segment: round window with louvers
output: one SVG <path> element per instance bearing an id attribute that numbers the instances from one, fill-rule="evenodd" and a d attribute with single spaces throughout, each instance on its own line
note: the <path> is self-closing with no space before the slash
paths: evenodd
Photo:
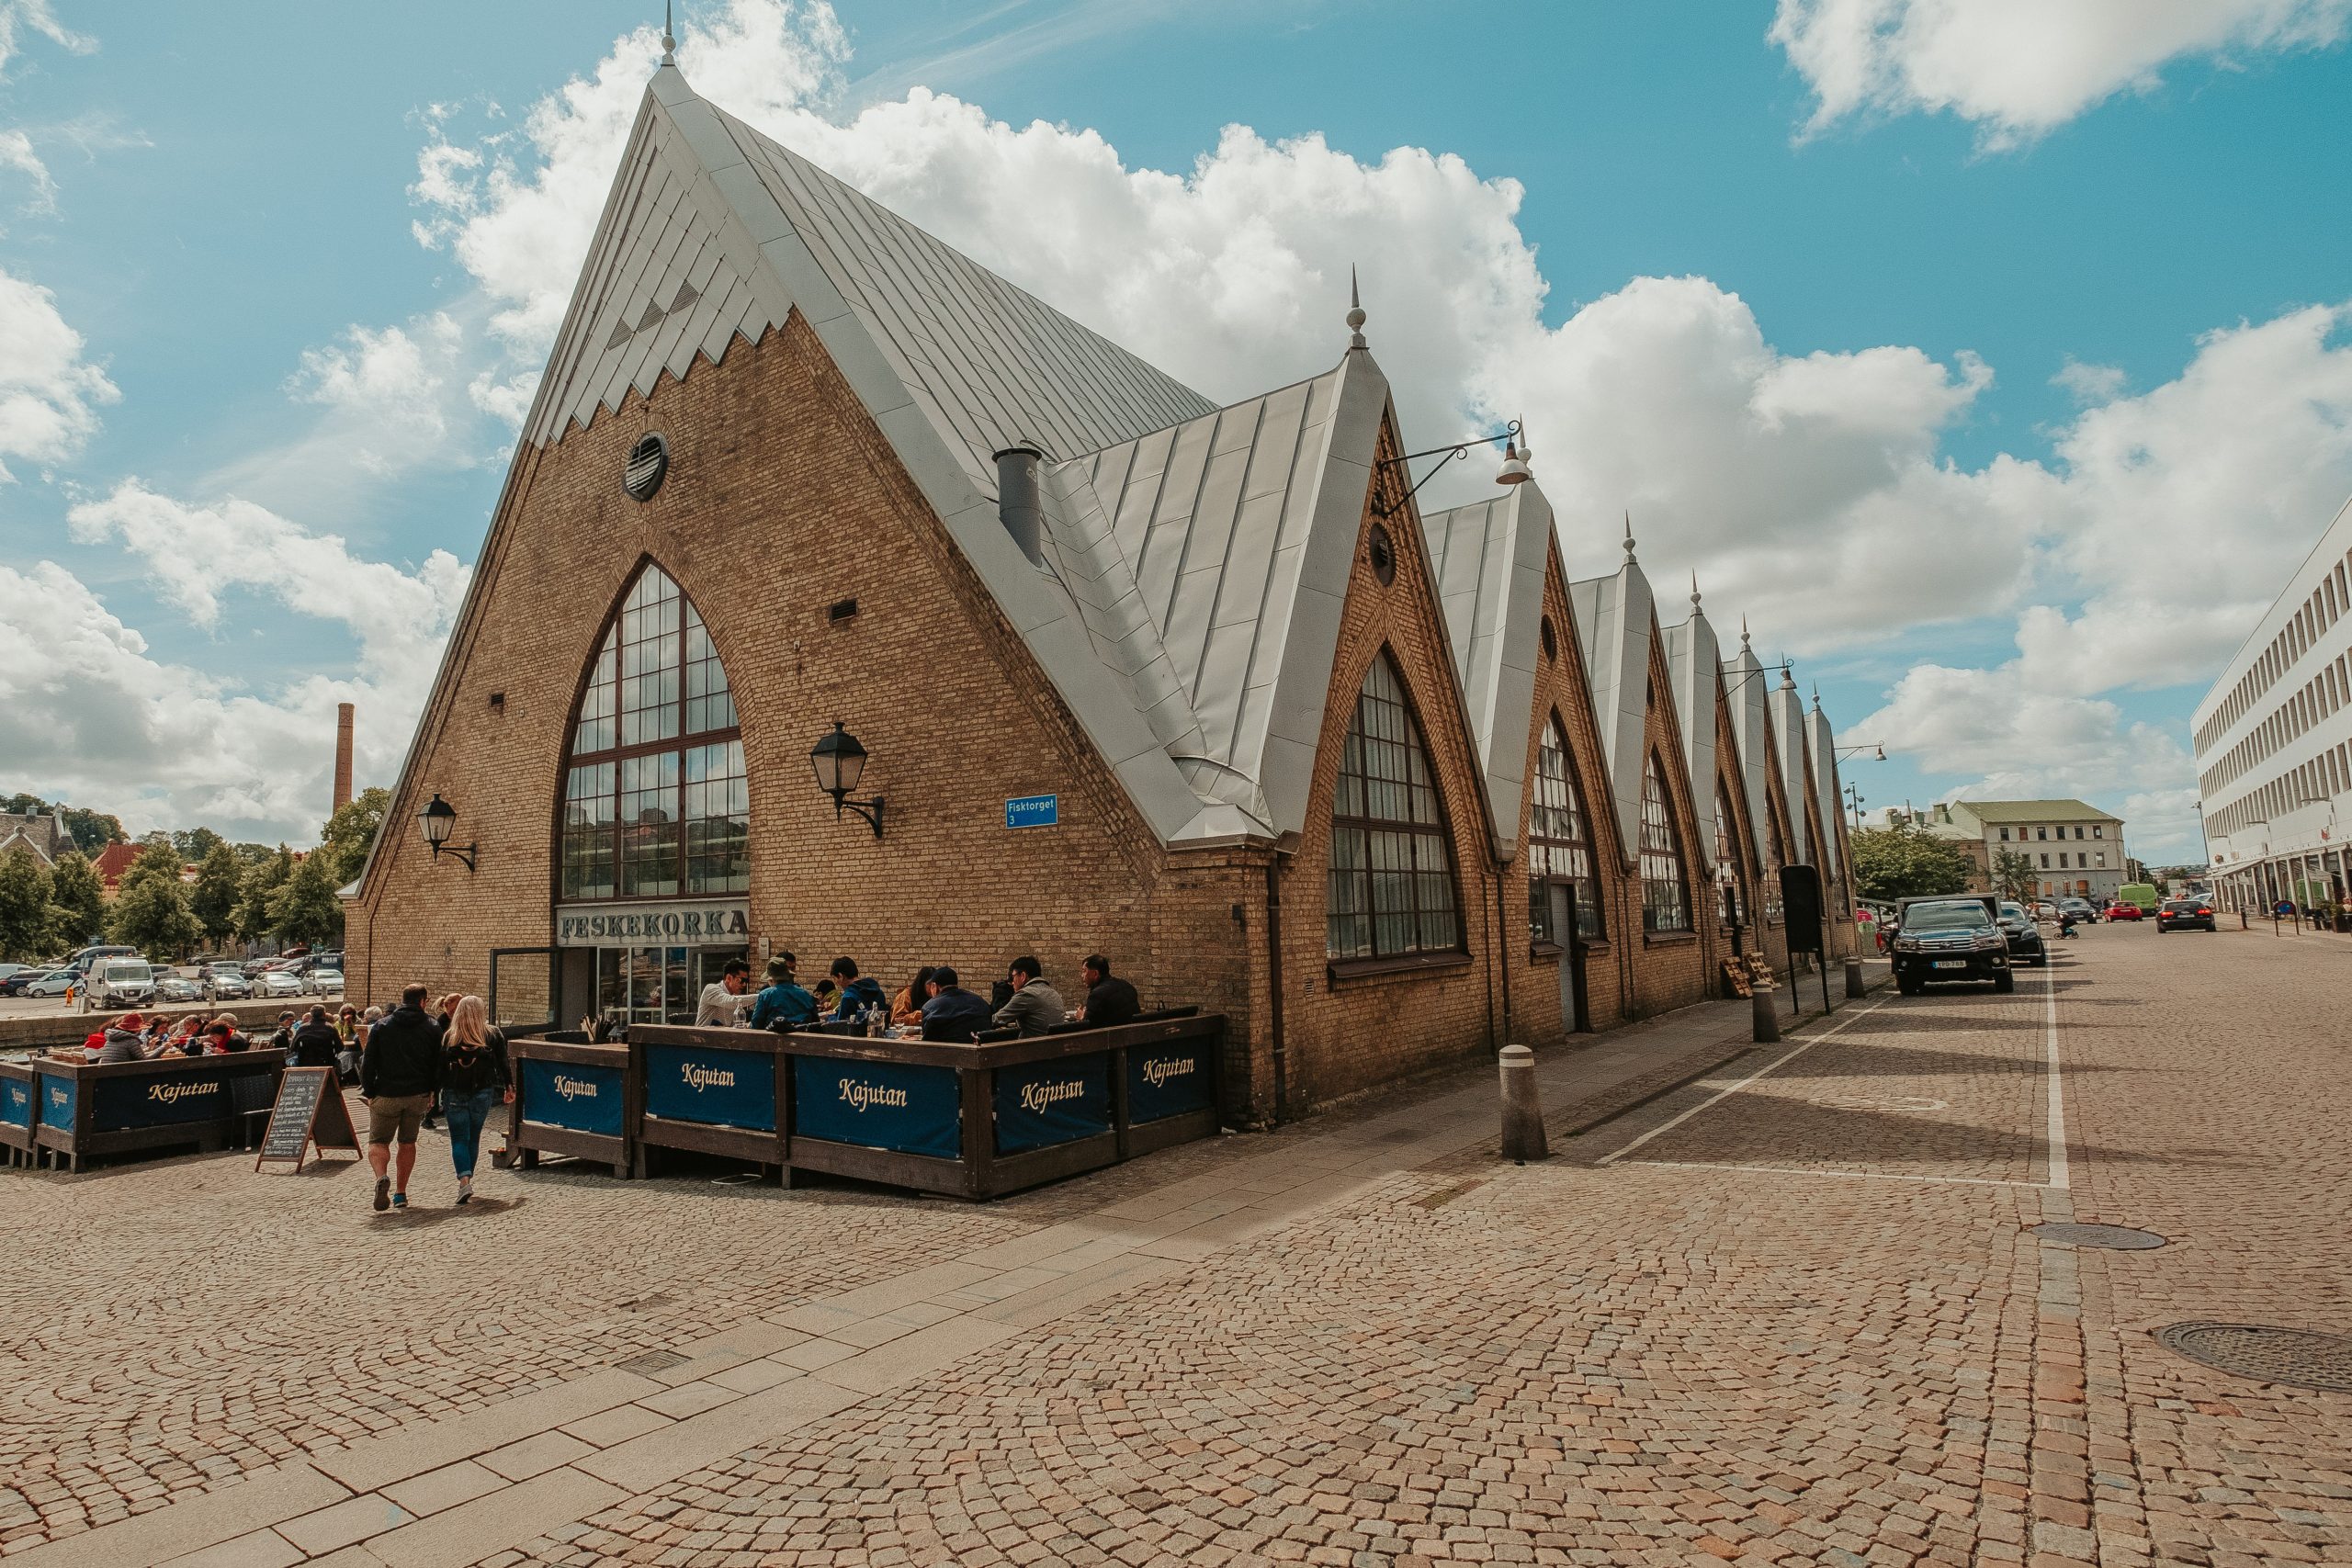
<path id="1" fill-rule="evenodd" d="M 639 438 L 630 450 L 625 465 L 623 482 L 626 492 L 639 502 L 650 501 L 662 486 L 669 465 L 669 450 L 665 436 L 656 433 L 649 433 Z"/>

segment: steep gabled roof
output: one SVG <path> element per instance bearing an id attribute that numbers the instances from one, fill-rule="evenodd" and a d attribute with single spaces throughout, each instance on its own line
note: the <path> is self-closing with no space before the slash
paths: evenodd
<path id="1" fill-rule="evenodd" d="M 1737 773 L 1750 823 L 1758 839 L 1757 856 L 1759 866 L 1768 863 L 1763 848 L 1768 831 L 1767 792 L 1774 786 L 1773 740 L 1768 718 L 1769 688 L 1765 671 L 1752 649 L 1744 628 L 1738 653 L 1723 666 L 1733 735 L 1737 751 Z"/>
<path id="2" fill-rule="evenodd" d="M 1625 559 L 1615 574 L 1571 583 L 1571 603 L 1591 688 L 1591 698 L 1622 846 L 1629 855 L 1640 840 L 1650 649 L 1655 615 L 1653 592 L 1634 556 L 1631 536 L 1625 540 Z"/>
<path id="3" fill-rule="evenodd" d="M 1821 709 L 1816 693 L 1813 708 L 1804 715 L 1804 731 L 1809 750 L 1816 811 L 1821 821 L 1827 874 L 1836 874 L 1840 871 L 1842 860 L 1838 827 L 1842 819 L 1841 791 L 1836 763 L 1836 746 L 1833 728 Z"/>
<path id="4" fill-rule="evenodd" d="M 1690 618 L 1662 630 L 1673 702 L 1683 742 L 1680 761 L 1687 773 L 1693 815 L 1694 858 L 1701 866 L 1713 866 L 1716 833 L 1716 706 L 1721 672 L 1718 641 L 1700 605 L 1700 597 L 1694 587 Z"/>
<path id="5" fill-rule="evenodd" d="M 1803 701 L 1791 673 L 1783 668 L 1781 683 L 1770 693 L 1772 728 L 1778 744 L 1779 784 L 1792 839 L 1790 853 L 1810 864 L 1812 845 L 1806 834 L 1806 740 Z"/>
<path id="6" fill-rule="evenodd" d="M 1534 482 L 1514 485 L 1498 499 L 1428 514 L 1423 522 L 1445 622 L 1481 761 L 1498 854 L 1505 862 L 1516 856 L 1527 743 L 1540 649 L 1545 570 L 1554 524 L 1554 511 Z"/>

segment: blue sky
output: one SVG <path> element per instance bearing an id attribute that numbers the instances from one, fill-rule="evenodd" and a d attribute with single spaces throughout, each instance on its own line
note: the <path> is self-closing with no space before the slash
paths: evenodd
<path id="1" fill-rule="evenodd" d="M 1874 804 L 1966 792 L 2081 794 L 2132 820 L 2135 853 L 2195 855 L 2187 712 L 2352 485 L 2350 0 L 2188 0 L 2151 27 L 2118 0 L 2084 0 L 2087 25 L 2045 38 L 2024 8 L 1913 6 L 1524 7 L 1477 28 L 1402 4 L 870 6 L 686 5 L 684 62 L 698 88 L 1215 396 L 1239 396 L 1326 365 L 1343 343 L 1335 279 L 1362 265 L 1373 339 L 1418 446 L 1452 438 L 1502 412 L 1526 416 L 1573 570 L 1601 570 L 1628 508 L 1663 599 L 1695 568 L 1720 628 L 1748 613 L 1762 653 L 1791 652 L 1848 737 L 1884 741 L 1892 760 L 1849 770 Z M 197 7 L 0 0 L 0 783 L 121 810 L 139 827 L 210 821 L 232 832 L 307 837 L 322 814 L 334 701 L 360 702 L 362 773 L 388 783 L 513 446 L 513 415 L 571 277 L 660 16 L 644 3 Z M 1152 273 L 1141 252 L 1177 231 L 1204 254 L 1181 280 Z M 1071 191 L 1100 193 L 1044 227 L 1023 217 Z"/>

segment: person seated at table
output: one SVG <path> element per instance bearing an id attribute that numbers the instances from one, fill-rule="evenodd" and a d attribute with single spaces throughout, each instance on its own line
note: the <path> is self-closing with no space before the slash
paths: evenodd
<path id="1" fill-rule="evenodd" d="M 328 1021 L 327 1010 L 323 1005 L 314 1005 L 310 1010 L 308 1018 L 293 1030 L 288 1065 L 295 1066 L 339 1068 L 337 1057 L 342 1049 L 342 1035 Z"/>
<path id="2" fill-rule="evenodd" d="M 97 1064 L 141 1061 L 146 1058 L 147 1054 L 141 1043 L 141 1032 L 144 1021 L 141 1015 L 130 1012 L 104 1030 L 102 1043 L 95 1059 Z"/>
<path id="3" fill-rule="evenodd" d="M 1012 961 L 1007 974 L 1012 995 L 994 1012 L 993 1021 L 1000 1027 L 1015 1027 L 1023 1037 L 1045 1034 L 1051 1026 L 1064 1022 L 1066 1007 L 1057 991 L 1043 980 L 1041 964 L 1035 956 L 1024 955 Z"/>
<path id="4" fill-rule="evenodd" d="M 912 1026 L 921 1024 L 922 1009 L 930 995 L 928 985 L 933 972 L 933 966 L 924 965 L 919 969 L 908 987 L 892 999 L 890 1006 L 890 1022 L 896 1026 Z"/>
<path id="5" fill-rule="evenodd" d="M 766 986 L 757 994 L 751 1020 L 751 1028 L 789 1032 L 815 1024 L 820 1010 L 816 997 L 796 982 L 797 956 L 786 950 L 775 955 L 765 967 Z"/>
<path id="6" fill-rule="evenodd" d="M 971 1044 L 977 1032 L 989 1026 L 989 1013 L 985 1000 L 960 987 L 956 971 L 950 965 L 934 966 L 927 983 L 929 998 L 922 1008 L 921 1021 L 923 1040 Z"/>
<path id="7" fill-rule="evenodd" d="M 208 1054 L 233 1054 L 245 1052 L 251 1048 L 251 1039 L 236 1028 L 233 1016 L 224 1013 L 216 1017 L 205 1029 L 206 1043 L 205 1047 Z"/>
<path id="8" fill-rule="evenodd" d="M 150 1056 L 155 1055 L 168 1036 L 169 1021 L 159 1015 L 149 1020 L 142 1032 L 142 1047 Z"/>
<path id="9" fill-rule="evenodd" d="M 161 1055 L 181 1056 L 201 1055 L 202 1043 L 198 1037 L 204 1021 L 198 1015 L 189 1015 L 182 1018 L 178 1025 L 169 1035 L 156 1043 L 148 1053 L 151 1056 Z"/>
<path id="10" fill-rule="evenodd" d="M 739 1027 L 754 1002 L 750 994 L 750 965 L 743 959 L 729 959 L 723 966 L 721 980 L 705 985 L 700 993 L 695 1022 L 697 1027 Z"/>
<path id="11" fill-rule="evenodd" d="M 1112 974 L 1110 960 L 1099 953 L 1087 956 L 1082 962 L 1081 976 L 1087 989 L 1079 1017 L 1091 1027 L 1114 1027 L 1132 1021 L 1141 1010 L 1136 988 L 1129 982 Z"/>
<path id="12" fill-rule="evenodd" d="M 812 994 L 818 1004 L 820 1013 L 829 1012 L 837 1000 L 839 989 L 834 981 L 829 977 L 820 977 L 812 988 Z"/>
<path id="13" fill-rule="evenodd" d="M 868 976 L 862 976 L 855 961 L 847 955 L 835 958 L 831 967 L 831 976 L 839 987 L 838 1000 L 829 1016 L 836 1021 L 853 1021 L 870 1009 L 888 1010 L 888 998 L 878 982 Z"/>

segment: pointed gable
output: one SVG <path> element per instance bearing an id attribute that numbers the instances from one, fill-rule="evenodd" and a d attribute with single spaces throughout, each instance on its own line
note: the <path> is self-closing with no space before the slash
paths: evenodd
<path id="1" fill-rule="evenodd" d="M 1744 629 L 1738 653 L 1723 666 L 1726 699 L 1736 755 L 1736 770 L 1748 820 L 1759 835 L 1765 831 L 1768 793 L 1773 785 L 1775 765 L 1768 716 L 1770 691 L 1766 673 Z"/>
<path id="2" fill-rule="evenodd" d="M 1648 681 L 1655 612 L 1653 593 L 1633 554 L 1629 537 L 1624 562 L 1614 575 L 1571 583 L 1571 603 L 1591 688 L 1591 697 L 1621 847 L 1639 842 Z"/>
<path id="3" fill-rule="evenodd" d="M 1693 862 L 1703 867 L 1713 865 L 1715 843 L 1716 711 L 1720 676 L 1719 645 L 1693 592 L 1691 615 L 1686 621 L 1663 630 L 1668 680 L 1682 741 L 1679 761 L 1688 778 L 1693 816 Z"/>
<path id="4" fill-rule="evenodd" d="M 1807 778 L 1804 703 L 1792 677 L 1784 669 L 1781 684 L 1770 693 L 1770 708 L 1778 753 L 1779 777 L 1775 782 L 1792 837 L 1788 852 L 1810 863 L 1812 847 L 1804 831 L 1807 819 Z"/>
<path id="5" fill-rule="evenodd" d="M 1834 875 L 1840 872 L 1841 861 L 1838 829 L 1841 818 L 1841 791 L 1836 765 L 1836 747 L 1834 732 L 1815 696 L 1815 706 L 1804 716 L 1804 729 L 1809 758 L 1815 807 L 1821 827 L 1827 873 Z"/>
<path id="6" fill-rule="evenodd" d="M 1426 515 L 1424 527 L 1449 637 L 1481 761 L 1499 859 L 1509 861 L 1516 855 L 1529 724 L 1536 682 L 1546 568 L 1554 524 L 1554 512 L 1534 482 L 1517 484 L 1494 500 Z"/>

